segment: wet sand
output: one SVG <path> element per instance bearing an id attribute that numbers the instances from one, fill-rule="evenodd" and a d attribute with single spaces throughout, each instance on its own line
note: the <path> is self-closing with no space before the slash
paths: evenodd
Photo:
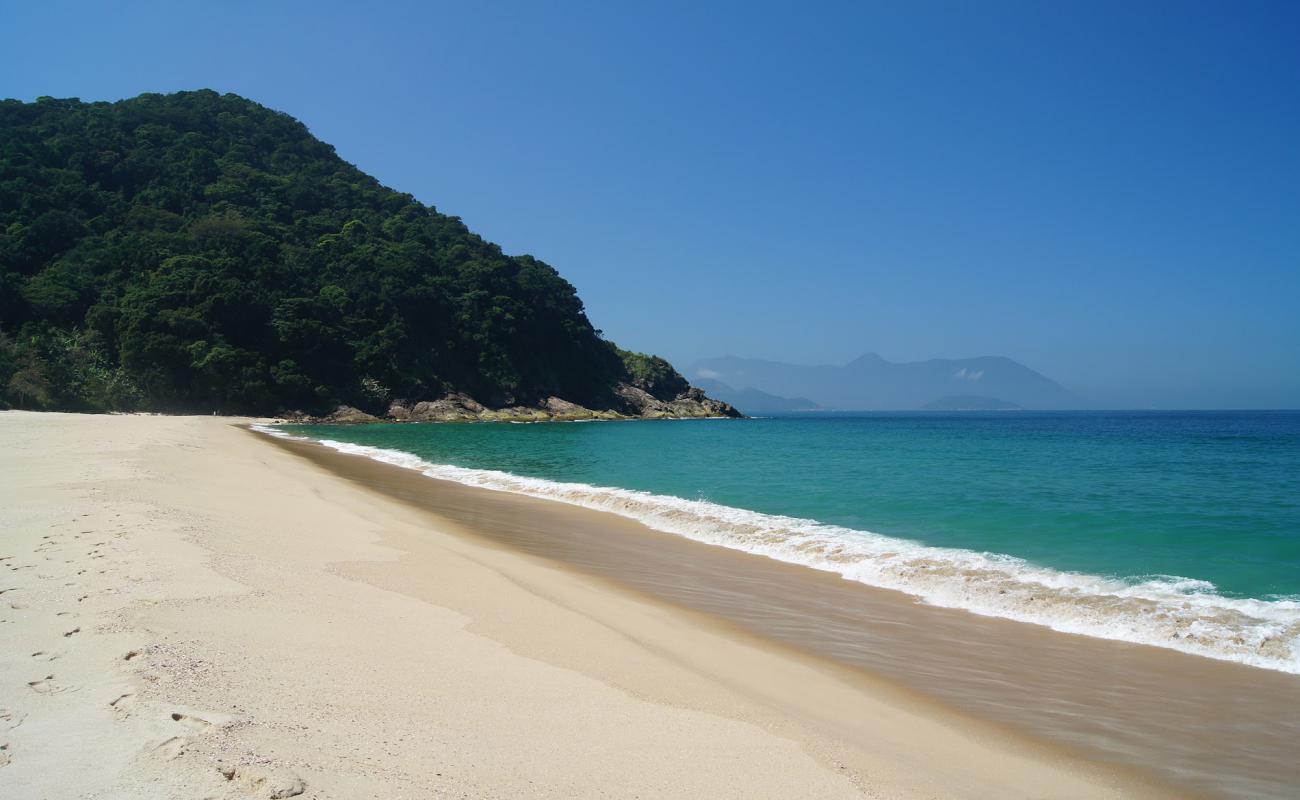
<path id="1" fill-rule="evenodd" d="M 901 593 L 874 589 L 825 573 L 683 539 L 610 514 L 428 478 L 419 473 L 306 443 L 275 439 L 281 447 L 368 488 L 399 499 L 436 519 L 439 526 L 561 564 L 672 604 L 724 620 L 736 628 L 848 669 L 864 680 L 887 683 L 915 703 L 933 703 L 1069 755 L 1122 770 L 1184 793 L 1220 797 L 1294 797 L 1300 786 L 1300 677 L 1155 648 L 1058 633 L 1044 628 L 921 605 Z M 403 591 L 425 591 L 416 583 Z M 454 596 L 437 600 L 455 605 Z"/>

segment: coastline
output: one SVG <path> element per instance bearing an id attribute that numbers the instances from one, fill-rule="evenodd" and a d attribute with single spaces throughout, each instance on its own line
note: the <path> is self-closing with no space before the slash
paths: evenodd
<path id="1" fill-rule="evenodd" d="M 1213 567 L 1200 580 L 1196 556 L 1179 558 L 1164 542 L 1148 542 L 1160 550 L 1146 567 L 1095 559 L 1080 546 L 1093 533 L 1073 519 L 1048 522 L 1058 508 L 1037 506 L 1044 494 L 1019 495 L 1023 487 L 1005 475 L 983 484 L 963 475 L 964 485 L 921 489 L 936 476 L 892 477 L 894 505 L 880 522 L 896 531 L 911 529 L 912 536 L 876 532 L 874 520 L 855 518 L 850 499 L 863 489 L 839 478 L 863 468 L 908 470 L 907 453 L 894 465 L 882 463 L 877 453 L 863 453 L 870 466 L 840 459 L 836 465 L 808 464 L 789 477 L 779 472 L 784 459 L 753 445 L 772 435 L 792 446 L 790 432 L 799 428 L 757 419 L 742 430 L 703 422 L 697 426 L 638 425 L 620 430 L 562 426 L 381 426 L 374 430 L 335 424 L 296 430 L 333 450 L 408 469 L 429 478 L 614 514 L 659 532 L 830 573 L 867 586 L 901 592 L 921 603 L 1046 627 L 1059 632 L 1157 647 L 1300 676 L 1300 604 L 1280 594 L 1242 595 L 1238 586 L 1219 592 Z M 991 517 L 988 543 L 952 541 L 954 512 L 936 523 L 949 531 L 932 542 L 917 529 L 919 506 L 955 509 L 980 497 L 1004 513 L 1016 508 L 1004 528 L 1044 541 L 1028 542 L 1043 562 L 1010 541 L 995 545 L 1003 526 Z M 257 426 L 253 428 L 279 438 L 295 436 L 294 428 Z M 812 486 L 803 475 L 810 469 L 829 469 L 824 482 Z M 1198 523 L 1185 512 L 1165 523 L 1173 528 Z M 679 447 L 692 455 L 687 463 L 676 463 L 666 454 Z M 1048 537 L 1065 544 L 1059 553 L 1041 552 Z M 1145 541 L 1124 545 L 1131 557 L 1139 554 Z M 1058 479 L 1048 493 L 1075 491 Z M 1143 527 L 1151 519 L 1133 515 L 1130 524 Z M 1200 561 L 1215 559 L 1223 553 L 1201 551 Z M 1270 497 L 1238 502 L 1268 506 Z M 1022 460 L 1042 458 L 1030 448 Z M 914 506 L 900 516 L 898 502 Z M 1016 459 L 1003 448 L 1001 458 Z"/>
<path id="2" fill-rule="evenodd" d="M 1049 742 L 1091 763 L 1124 765 L 1178 786 L 1183 793 L 1201 792 L 1210 796 L 1289 797 L 1297 779 L 1295 740 L 1300 731 L 1300 681 L 1290 674 L 1138 644 L 1065 633 L 1038 626 L 918 603 L 911 595 L 841 579 L 838 575 L 684 538 L 610 512 L 436 478 L 437 473 L 390 463 L 387 455 L 363 455 L 305 440 L 274 438 L 275 443 L 363 486 L 394 497 L 433 517 L 438 526 L 546 559 L 549 563 L 608 579 L 612 586 L 726 621 L 733 628 L 868 676 L 972 718 L 995 722 L 1037 743 Z"/>
<path id="3" fill-rule="evenodd" d="M 1184 797 L 1123 769 L 1100 766 L 954 712 L 893 685 L 745 633 L 737 627 L 507 545 L 334 473 L 221 418 L 0 413 L 5 466 L 3 563 L 3 670 L 0 780 L 25 796 L 167 797 L 179 789 L 212 796 L 451 796 L 862 797 Z M 470 516 L 515 500 L 477 489 Z"/>

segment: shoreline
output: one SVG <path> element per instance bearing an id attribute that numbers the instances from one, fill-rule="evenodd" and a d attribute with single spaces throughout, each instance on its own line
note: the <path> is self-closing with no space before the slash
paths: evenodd
<path id="1" fill-rule="evenodd" d="M 375 792 L 395 797 L 564 795 L 914 797 L 1157 797 L 1173 795 L 1125 770 L 1091 764 L 923 704 L 881 682 L 847 680 L 831 667 L 681 609 L 611 588 L 608 582 L 481 538 L 260 440 L 227 419 L 6 413 L 0 416 L 5 468 L 2 609 L 1 780 L 23 796 L 167 797 L 183 791 L 217 797 L 278 796 L 345 797 Z"/>
<path id="2" fill-rule="evenodd" d="M 869 530 L 824 523 L 810 517 L 758 511 L 675 492 L 656 493 L 586 480 L 568 481 L 528 472 L 518 474 L 482 466 L 468 467 L 430 461 L 407 450 L 400 438 L 385 443 L 351 436 L 350 426 L 298 431 L 336 451 L 420 472 L 427 477 L 604 512 L 642 523 L 655 531 L 830 573 L 867 586 L 898 591 L 923 604 L 1040 626 L 1061 632 L 1155 647 L 1300 676 L 1300 665 L 1291 639 L 1277 633 L 1297 625 L 1294 604 L 1262 598 L 1187 591 L 1188 584 L 1207 585 L 1202 581 L 1170 575 L 1148 575 L 1142 580 L 1117 580 L 1102 570 L 1088 573 L 1041 566 L 1025 559 L 968 549 L 930 545 Z M 278 438 L 297 435 L 281 426 L 254 425 L 254 429 Z M 508 428 L 499 436 L 515 438 Z"/>
<path id="3" fill-rule="evenodd" d="M 608 579 L 615 587 L 724 620 L 745 633 L 874 677 L 968 717 L 989 721 L 1092 762 L 1106 763 L 1210 796 L 1286 797 L 1300 774 L 1295 765 L 1300 683 L 1292 674 L 1145 645 L 1062 632 L 1035 625 L 918 603 L 912 596 L 843 579 L 838 575 L 668 534 L 610 512 L 458 483 L 310 441 L 274 438 L 275 443 L 362 485 L 402 500 L 440 520 L 459 524 L 467 535 L 533 554 L 566 568 Z"/>

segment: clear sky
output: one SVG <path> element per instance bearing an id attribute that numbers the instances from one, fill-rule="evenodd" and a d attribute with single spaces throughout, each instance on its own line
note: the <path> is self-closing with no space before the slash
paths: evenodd
<path id="1" fill-rule="evenodd" d="M 0 96 L 30 100 L 42 95 L 96 100 L 203 87 L 238 93 L 299 118 L 350 161 L 390 185 L 456 216 L 507 250 L 546 259 L 577 286 L 594 323 L 622 346 L 661 353 L 684 367 L 694 359 L 727 354 L 809 363 L 841 363 L 870 350 L 893 360 L 1004 354 L 1054 377 L 1093 402 L 1130 407 L 1300 407 L 1300 2 L 1142 2 L 610 3 L 57 2 L 0 0 Z"/>

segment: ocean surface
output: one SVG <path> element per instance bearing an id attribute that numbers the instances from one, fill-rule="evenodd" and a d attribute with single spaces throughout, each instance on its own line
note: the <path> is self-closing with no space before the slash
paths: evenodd
<path id="1" fill-rule="evenodd" d="M 620 514 L 664 532 L 839 574 L 846 579 L 909 593 L 921 602 L 1103 638 L 1151 645 L 1300 675 L 1300 412 L 902 412 L 793 415 L 759 419 L 578 423 L 283 426 L 280 431 L 464 484 L 540 497 Z"/>

